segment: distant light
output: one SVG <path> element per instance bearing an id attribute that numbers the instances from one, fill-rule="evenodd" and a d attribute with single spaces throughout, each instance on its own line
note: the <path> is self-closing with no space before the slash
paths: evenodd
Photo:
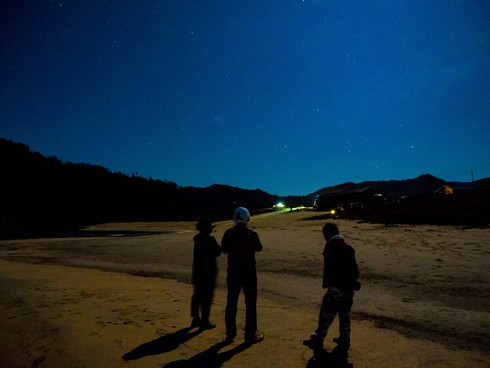
<path id="1" fill-rule="evenodd" d="M 275 206 L 274 204 L 274 208 L 284 208 L 285 206 L 282 202 L 278 202 Z"/>
<path id="2" fill-rule="evenodd" d="M 331 210 L 330 212 L 333 216 L 334 215 L 336 211 L 335 210 Z"/>

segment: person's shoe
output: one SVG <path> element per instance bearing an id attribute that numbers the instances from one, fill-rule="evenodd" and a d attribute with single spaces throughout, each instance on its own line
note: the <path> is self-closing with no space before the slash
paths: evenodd
<path id="1" fill-rule="evenodd" d="M 318 350 L 323 349 L 323 339 L 318 338 L 315 334 L 314 334 L 310 336 L 310 339 L 306 340 L 303 341 L 303 345 L 307 346 L 308 347 L 313 350 Z"/>
<path id="2" fill-rule="evenodd" d="M 245 336 L 245 343 L 248 344 L 254 344 L 262 342 L 264 340 L 264 336 L 260 334 L 254 334 L 256 335 L 249 336 Z"/>
<path id="3" fill-rule="evenodd" d="M 338 346 L 341 349 L 348 350 L 350 347 L 350 339 L 346 338 L 337 337 L 333 338 L 333 342 L 335 342 Z"/>
<path id="4" fill-rule="evenodd" d="M 194 317 L 191 323 L 191 328 L 199 327 L 201 325 L 201 321 L 199 317 Z"/>
<path id="5" fill-rule="evenodd" d="M 200 329 L 203 330 L 213 329 L 217 326 L 215 324 L 209 321 L 205 321 L 200 324 Z"/>

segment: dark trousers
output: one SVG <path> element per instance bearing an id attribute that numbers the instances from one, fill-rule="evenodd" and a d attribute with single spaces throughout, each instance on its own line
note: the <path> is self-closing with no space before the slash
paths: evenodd
<path id="1" fill-rule="evenodd" d="M 327 334 L 329 328 L 337 313 L 339 317 L 339 341 L 348 346 L 350 344 L 351 322 L 350 314 L 353 303 L 353 292 L 344 292 L 333 288 L 329 288 L 323 299 L 319 316 L 318 329 L 317 327 L 316 334 L 319 339 L 324 339 Z"/>
<path id="2" fill-rule="evenodd" d="M 204 322 L 209 321 L 210 314 L 213 297 L 214 296 L 215 282 L 213 281 L 205 280 L 208 282 L 196 282 L 194 285 L 194 290 L 191 301 L 191 317 L 196 318 L 200 318 Z"/>
<path id="3" fill-rule="evenodd" d="M 237 306 L 240 292 L 243 287 L 246 311 L 245 334 L 247 336 L 253 337 L 257 330 L 257 278 L 255 268 L 245 270 L 232 270 L 228 269 L 227 280 L 228 291 L 227 296 L 227 303 L 225 313 L 225 323 L 227 332 L 227 336 L 232 337 L 236 336 L 237 330 L 236 326 Z"/>

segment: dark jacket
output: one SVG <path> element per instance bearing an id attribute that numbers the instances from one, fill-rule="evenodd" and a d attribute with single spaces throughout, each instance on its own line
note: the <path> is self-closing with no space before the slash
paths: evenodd
<path id="1" fill-rule="evenodd" d="M 342 236 L 336 235 L 327 241 L 323 252 L 324 262 L 323 287 L 326 288 L 333 287 L 343 291 L 350 291 L 359 290 L 360 286 L 359 279 L 359 271 L 355 256 L 355 249 L 346 243 Z"/>
<path id="2" fill-rule="evenodd" d="M 218 272 L 216 259 L 221 253 L 221 249 L 215 238 L 209 234 L 199 233 L 194 238 L 194 253 L 193 266 L 192 279 L 194 283 L 207 280 L 214 280 Z"/>
<path id="3" fill-rule="evenodd" d="M 255 252 L 262 251 L 263 247 L 260 241 L 258 234 L 254 231 L 242 224 L 239 224 L 225 231 L 221 244 L 221 249 L 224 254 L 228 254 L 228 265 L 229 269 L 255 269 L 256 262 L 255 259 Z"/>

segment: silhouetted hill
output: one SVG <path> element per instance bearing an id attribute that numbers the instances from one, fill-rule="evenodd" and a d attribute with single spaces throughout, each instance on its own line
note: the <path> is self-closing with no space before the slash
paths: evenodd
<path id="1" fill-rule="evenodd" d="M 130 176 L 120 173 L 114 173 L 101 166 L 63 162 L 55 157 L 45 157 L 39 153 L 31 151 L 27 145 L 6 140 L 0 138 L 0 167 L 2 174 L 2 185 L 0 215 L 0 237 L 10 237 L 22 234 L 27 236 L 62 231 L 71 231 L 85 225 L 103 222 L 136 221 L 153 221 L 195 219 L 201 216 L 208 216 L 215 219 L 230 218 L 236 205 L 245 205 L 252 211 L 272 206 L 277 197 L 260 190 L 248 190 L 222 185 L 214 185 L 207 188 L 179 187 L 176 183 L 159 180 L 147 179 L 134 175 Z"/>
<path id="2" fill-rule="evenodd" d="M 373 188 L 384 195 L 389 201 L 394 201 L 402 197 L 411 197 L 434 193 L 438 189 L 447 183 L 443 180 L 435 177 L 429 174 L 425 174 L 413 179 L 381 181 L 367 181 L 359 183 L 346 183 L 331 187 L 324 188 L 312 194 L 317 195 L 339 191 L 353 190 L 365 187 L 369 187 Z"/>
<path id="3" fill-rule="evenodd" d="M 0 169 L 2 173 L 2 183 L 0 215 L 0 239 L 22 236 L 37 236 L 70 232 L 90 224 L 106 222 L 141 221 L 194 220 L 204 215 L 216 220 L 229 219 L 237 206 L 245 206 L 255 213 L 271 208 L 280 198 L 258 189 L 248 190 L 225 185 L 212 185 L 206 188 L 180 187 L 174 182 L 142 178 L 138 176 L 112 172 L 101 166 L 81 163 L 63 162 L 55 157 L 46 157 L 39 153 L 31 151 L 27 145 L 0 138 Z M 305 196 L 293 196 L 282 198 L 288 207 L 311 206 L 318 195 L 326 193 L 334 193 L 370 187 L 383 194 L 386 200 L 383 206 L 345 213 L 345 217 L 384 222 L 433 223 L 486 223 L 488 217 L 490 177 L 471 183 L 448 183 L 429 174 L 425 174 L 413 179 L 347 183 L 325 188 Z M 479 189 L 448 197 L 434 196 L 434 192 L 445 185 L 463 188 L 469 186 Z"/>
<path id="4" fill-rule="evenodd" d="M 485 178 L 483 179 L 477 180 L 474 182 L 475 186 L 483 188 L 490 188 L 490 178 Z M 451 185 L 454 182 L 450 182 Z"/>
<path id="5" fill-rule="evenodd" d="M 359 206 L 337 213 L 341 217 L 388 224 L 400 223 L 419 224 L 436 224 L 441 225 L 445 224 L 475 226 L 488 226 L 490 219 L 488 212 L 490 204 L 490 178 L 481 179 L 472 183 L 452 182 L 447 182 L 428 174 L 425 174 L 413 179 L 382 181 L 368 181 L 360 183 L 347 183 L 321 189 L 310 196 L 317 197 L 321 195 L 340 195 L 365 188 L 372 188 L 384 196 L 385 201 L 376 205 L 369 205 Z M 447 190 L 443 190 L 446 186 Z"/>
<path id="6" fill-rule="evenodd" d="M 445 185 L 461 187 L 490 188 L 490 178 L 486 178 L 474 181 L 473 183 L 463 182 L 448 182 L 428 174 L 423 174 L 416 178 L 403 180 L 375 181 L 367 181 L 359 183 L 355 183 L 349 182 L 321 189 L 308 196 L 313 198 L 325 193 L 332 193 L 357 189 L 367 187 L 373 188 L 384 195 L 388 201 L 395 201 L 403 197 L 416 197 L 431 194 L 440 188 Z"/>

